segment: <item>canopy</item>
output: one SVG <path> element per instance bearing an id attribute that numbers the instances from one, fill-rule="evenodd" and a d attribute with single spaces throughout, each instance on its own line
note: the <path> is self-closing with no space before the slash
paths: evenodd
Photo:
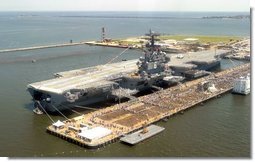
<path id="1" fill-rule="evenodd" d="M 100 127 L 96 127 L 91 129 L 86 130 L 82 130 L 82 132 L 78 134 L 78 135 L 82 137 L 90 140 L 97 139 L 104 137 L 110 134 L 111 134 L 112 131 L 106 128 L 102 127 L 98 126 Z"/>
<path id="2" fill-rule="evenodd" d="M 188 38 L 184 39 L 184 41 L 198 41 L 198 39 L 196 38 Z"/>
<path id="3" fill-rule="evenodd" d="M 64 123 L 59 120 L 57 122 L 53 123 L 53 127 L 54 126 L 58 128 L 65 125 Z"/>

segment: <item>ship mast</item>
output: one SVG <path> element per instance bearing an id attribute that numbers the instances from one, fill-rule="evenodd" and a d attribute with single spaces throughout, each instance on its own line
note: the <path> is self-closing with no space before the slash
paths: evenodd
<path id="1" fill-rule="evenodd" d="M 154 37 L 161 36 L 159 35 L 161 34 L 157 33 L 154 32 L 150 29 L 149 33 L 145 34 L 145 35 L 150 37 L 146 39 L 150 40 L 149 41 L 149 42 L 146 46 L 149 52 L 150 51 L 156 51 L 154 50 L 159 49 L 159 46 L 157 45 L 155 45 L 155 41 L 161 40 Z"/>

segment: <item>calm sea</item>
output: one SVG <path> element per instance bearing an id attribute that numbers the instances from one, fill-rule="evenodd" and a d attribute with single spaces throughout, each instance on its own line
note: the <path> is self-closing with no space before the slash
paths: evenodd
<path id="1" fill-rule="evenodd" d="M 118 142 L 97 150 L 88 150 L 62 140 L 46 133 L 46 127 L 52 123 L 45 115 L 35 115 L 32 111 L 31 97 L 26 90 L 27 84 L 51 78 L 53 73 L 105 63 L 120 53 L 123 49 L 106 48 L 82 45 L 81 46 L 45 49 L 29 51 L 6 53 L 0 53 L 0 111 L 0 155 L 13 157 L 54 156 L 109 157 L 234 157 L 251 157 L 251 100 L 250 95 L 246 96 L 227 94 L 218 99 L 208 101 L 204 106 L 197 106 L 187 111 L 182 115 L 175 115 L 166 122 L 158 122 L 157 124 L 166 128 L 164 132 L 133 147 L 126 146 Z M 179 35 L 225 35 L 250 37 L 250 19 L 200 19 L 204 16 L 241 15 L 250 13 L 201 13 L 194 12 L 190 13 L 166 12 L 153 13 L 149 12 L 0 12 L 0 49 L 23 47 L 69 42 L 71 39 L 75 42 L 87 40 L 97 40 L 101 38 L 101 28 L 106 27 L 106 36 L 110 38 L 123 38 L 132 36 L 143 35 L 150 29 L 161 33 Z M 117 60 L 138 58 L 143 53 L 130 50 Z M 222 60 L 222 69 L 233 66 L 233 63 L 227 60 Z M 53 115 L 54 120 L 64 120 L 61 116 Z M 66 114 L 71 118 L 78 114 Z M 235 60 L 235 65 L 243 62 L 236 61 Z M 38 62 L 32 63 L 33 58 Z"/>

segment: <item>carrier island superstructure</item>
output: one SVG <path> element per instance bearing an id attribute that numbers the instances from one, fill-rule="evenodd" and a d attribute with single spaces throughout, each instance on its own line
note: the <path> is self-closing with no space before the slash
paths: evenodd
<path id="1" fill-rule="evenodd" d="M 178 82 L 183 80 L 183 77 L 179 76 L 173 76 L 174 73 L 179 75 L 184 71 L 193 73 L 193 76 L 198 75 L 192 69 L 206 70 L 219 65 L 220 61 L 218 57 L 213 56 L 212 58 L 205 56 L 204 60 L 202 55 L 198 55 L 203 59 L 194 60 L 185 58 L 181 60 L 175 57 L 170 59 L 166 53 L 160 50 L 160 46 L 155 43 L 159 34 L 150 31 L 147 35 L 149 40 L 149 41 L 144 50 L 144 57 L 140 57 L 139 59 L 125 61 L 80 69 L 55 74 L 56 78 L 48 80 L 34 83 L 28 85 L 27 88 L 33 99 L 34 107 L 43 111 L 47 111 L 54 112 L 69 109 L 75 106 L 92 104 L 98 102 L 110 99 L 116 99 L 126 97 L 131 97 L 135 94 L 146 89 L 153 88 L 160 88 L 161 85 L 167 85 Z M 227 51 L 220 51 L 219 54 L 223 53 Z M 175 69 L 173 71 L 169 69 Z M 202 73 L 198 73 L 199 76 Z"/>

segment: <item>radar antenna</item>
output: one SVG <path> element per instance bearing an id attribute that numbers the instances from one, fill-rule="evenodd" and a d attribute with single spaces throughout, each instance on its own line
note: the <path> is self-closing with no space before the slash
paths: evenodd
<path id="1" fill-rule="evenodd" d="M 155 41 L 161 40 L 154 37 L 160 36 L 160 34 L 158 33 L 156 33 L 150 29 L 148 34 L 147 32 L 145 35 L 150 37 L 145 39 L 149 40 L 149 44 L 146 45 L 147 49 L 148 47 L 150 51 L 154 51 L 155 49 L 159 47 L 160 46 L 156 46 L 155 43 Z"/>

